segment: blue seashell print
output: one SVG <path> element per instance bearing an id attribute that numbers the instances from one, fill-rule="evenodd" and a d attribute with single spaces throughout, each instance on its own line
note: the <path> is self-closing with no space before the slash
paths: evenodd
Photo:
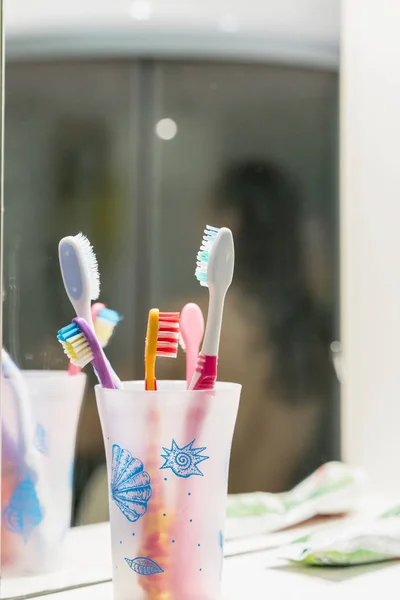
<path id="1" fill-rule="evenodd" d="M 164 469 L 170 468 L 177 477 L 187 478 L 193 475 L 198 475 L 203 476 L 203 474 L 197 466 L 201 462 L 207 460 L 209 457 L 200 454 L 207 448 L 205 447 L 193 448 L 195 439 L 181 449 L 173 439 L 171 449 L 163 448 L 165 453 L 160 456 L 165 459 L 164 464 L 159 468 Z"/>
<path id="2" fill-rule="evenodd" d="M 152 493 L 150 482 L 150 475 L 144 469 L 143 463 L 138 459 L 133 457 L 129 451 L 122 448 L 115 443 L 112 448 L 112 465 L 111 482 L 110 486 L 111 490 L 111 497 L 115 502 L 120 510 L 129 521 L 134 522 L 140 518 L 146 513 L 148 502 Z"/>
<path id="3" fill-rule="evenodd" d="M 138 558 L 131 559 L 125 558 L 125 560 L 129 566 L 133 571 L 139 575 L 148 576 L 163 573 L 164 571 L 155 561 L 149 558 L 145 557 L 136 557 Z"/>
<path id="4" fill-rule="evenodd" d="M 41 424 L 37 424 L 35 432 L 34 440 L 34 444 L 37 449 L 38 450 L 42 453 L 48 456 L 47 434 L 45 429 Z"/>
<path id="5" fill-rule="evenodd" d="M 9 503 L 2 513 L 4 527 L 8 530 L 22 536 L 26 543 L 33 529 L 39 525 L 43 519 L 43 516 L 38 498 L 35 489 L 33 481 L 29 477 L 20 483 L 14 490 Z"/>

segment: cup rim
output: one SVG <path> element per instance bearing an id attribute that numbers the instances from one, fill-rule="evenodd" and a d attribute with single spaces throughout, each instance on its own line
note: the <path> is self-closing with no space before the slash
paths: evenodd
<path id="1" fill-rule="evenodd" d="M 34 380 L 44 379 L 48 381 L 60 378 L 61 377 L 67 380 L 72 379 L 82 379 L 87 377 L 86 373 L 82 372 L 76 374 L 72 376 L 69 374 L 67 370 L 54 370 L 26 369 L 22 369 L 21 372 L 24 377 Z"/>
<path id="2" fill-rule="evenodd" d="M 134 380 L 130 381 L 123 381 L 122 384 L 127 385 L 124 389 L 114 389 L 104 388 L 99 384 L 95 384 L 95 391 L 105 390 L 103 391 L 108 394 L 122 395 L 143 394 L 143 392 L 154 395 L 169 395 L 175 391 L 180 393 L 185 392 L 192 394 L 201 395 L 207 394 L 211 391 L 215 391 L 221 393 L 231 393 L 234 391 L 240 392 L 242 388 L 242 384 L 233 382 L 216 381 L 214 390 L 187 390 L 185 380 L 157 380 L 158 389 L 155 391 L 150 390 L 146 391 L 144 385 L 145 387 L 144 380 Z M 168 384 L 166 388 L 160 389 L 164 384 Z"/>

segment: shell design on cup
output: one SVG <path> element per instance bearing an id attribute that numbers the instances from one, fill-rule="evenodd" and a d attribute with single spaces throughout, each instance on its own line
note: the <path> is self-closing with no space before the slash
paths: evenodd
<path id="1" fill-rule="evenodd" d="M 33 529 L 39 525 L 43 519 L 43 516 L 33 481 L 29 478 L 26 478 L 15 488 L 8 505 L 4 510 L 2 515 L 5 528 L 12 532 L 22 536 L 26 543 Z"/>
<path id="2" fill-rule="evenodd" d="M 201 454 L 202 452 L 206 450 L 206 447 L 202 447 L 194 448 L 193 445 L 196 441 L 194 438 L 190 443 L 183 447 L 179 447 L 176 442 L 172 440 L 171 450 L 163 446 L 164 453 L 161 456 L 165 461 L 163 465 L 159 468 L 164 469 L 170 468 L 177 477 L 187 478 L 194 475 L 204 476 L 202 472 L 197 465 L 202 462 L 210 458 Z"/>
<path id="3" fill-rule="evenodd" d="M 141 518 L 146 513 L 148 502 L 152 493 L 150 475 L 144 469 L 143 463 L 139 459 L 132 457 L 132 454 L 127 450 L 122 448 L 115 443 L 112 448 L 112 468 L 110 490 L 112 499 L 124 515 L 129 521 L 134 522 Z"/>
<path id="4" fill-rule="evenodd" d="M 138 558 L 131 559 L 125 558 L 125 560 L 129 566 L 133 571 L 139 575 L 149 576 L 165 572 L 155 561 L 149 558 L 145 557 L 136 557 Z"/>

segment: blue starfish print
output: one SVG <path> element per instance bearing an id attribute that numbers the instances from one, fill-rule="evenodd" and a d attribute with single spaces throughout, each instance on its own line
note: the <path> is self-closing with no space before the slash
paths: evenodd
<path id="1" fill-rule="evenodd" d="M 160 469 L 165 469 L 169 468 L 179 477 L 187 478 L 193 475 L 198 475 L 203 476 L 203 474 L 197 466 L 201 462 L 208 459 L 208 456 L 201 455 L 202 451 L 206 450 L 206 447 L 197 448 L 193 448 L 195 439 L 181 449 L 173 439 L 171 449 L 163 448 L 165 453 L 160 456 L 166 460 Z"/>

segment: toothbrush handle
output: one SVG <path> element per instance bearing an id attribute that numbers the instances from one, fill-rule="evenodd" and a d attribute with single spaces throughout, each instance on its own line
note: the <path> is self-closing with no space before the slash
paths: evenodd
<path id="1" fill-rule="evenodd" d="M 196 390 L 212 390 L 214 389 L 217 376 L 217 368 L 218 356 L 208 356 L 201 353 L 198 357 L 196 369 L 191 382 L 189 389 Z"/>
<path id="2" fill-rule="evenodd" d="M 157 391 L 157 380 L 154 378 L 151 385 L 150 386 L 146 377 L 145 382 L 145 390 L 148 391 Z"/>
<path id="3" fill-rule="evenodd" d="M 187 389 L 189 389 L 193 376 L 195 372 L 198 358 L 199 351 L 199 347 L 194 344 L 189 344 L 186 349 L 186 375 Z"/>
<path id="4" fill-rule="evenodd" d="M 108 367 L 108 361 L 103 353 L 95 357 L 92 361 L 92 365 L 100 384 L 103 388 L 110 389 L 116 389 L 112 378 L 112 374 Z"/>
<path id="5" fill-rule="evenodd" d="M 116 389 L 123 389 L 123 387 L 122 383 L 120 379 L 115 372 L 107 358 L 107 361 L 110 372 L 112 381 Z"/>

